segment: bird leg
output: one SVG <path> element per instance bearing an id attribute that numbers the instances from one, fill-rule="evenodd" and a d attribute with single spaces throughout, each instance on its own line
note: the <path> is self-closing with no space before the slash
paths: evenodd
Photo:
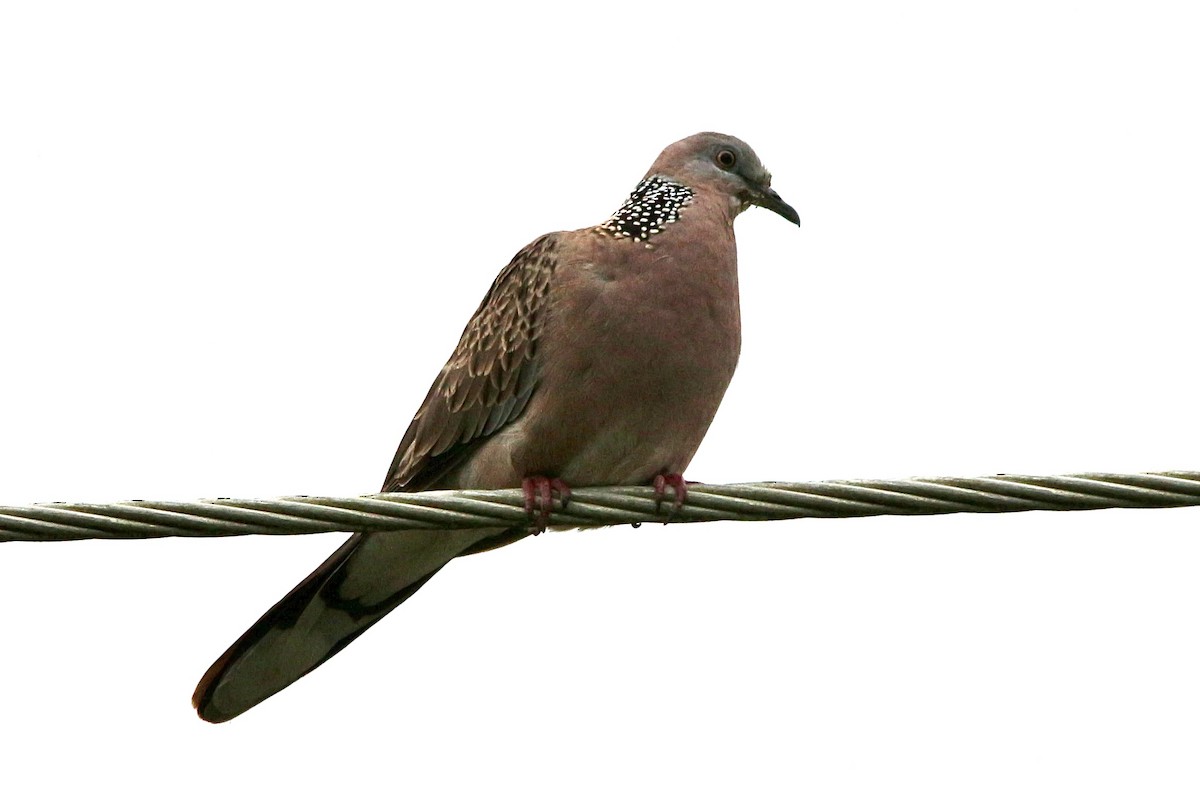
<path id="1" fill-rule="evenodd" d="M 662 504 L 665 498 L 665 491 L 668 486 L 672 488 L 674 497 L 672 513 L 678 512 L 686 501 L 688 492 L 687 483 L 682 474 L 676 473 L 660 474 L 654 478 L 653 485 L 656 497 L 656 513 L 660 513 Z"/>
<path id="2" fill-rule="evenodd" d="M 569 486 L 561 479 L 535 475 L 524 478 L 522 482 L 525 510 L 530 517 L 534 517 L 536 504 L 537 514 L 537 529 L 534 534 L 545 531 L 553 505 L 553 495 L 557 492 L 562 510 L 566 509 L 571 493 Z"/>

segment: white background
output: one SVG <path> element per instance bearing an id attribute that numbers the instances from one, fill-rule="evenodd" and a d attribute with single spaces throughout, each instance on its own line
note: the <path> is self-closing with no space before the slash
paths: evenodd
<path id="1" fill-rule="evenodd" d="M 537 234 L 603 221 L 667 143 L 702 129 L 727 131 L 752 143 L 805 223 L 801 230 L 760 209 L 739 220 L 745 343 L 739 372 L 689 478 L 722 481 L 1200 469 L 1195 310 L 1200 252 L 1200 28 L 1184 3 L 835 3 L 629 4 L 613 1 L 583 6 L 205 3 L 5 4 L 0 27 L 0 503 L 368 493 L 377 489 L 405 426 L 497 269 Z M 195 680 L 235 636 L 333 549 L 342 536 L 0 545 L 0 792 L 12 797 L 91 796 L 105 787 L 131 797 L 345 796 L 468 797 L 1186 797 L 1200 793 L 1200 509 L 646 527 L 550 535 L 456 563 L 358 643 L 287 691 L 226 726 L 200 723 L 187 703 Z"/>

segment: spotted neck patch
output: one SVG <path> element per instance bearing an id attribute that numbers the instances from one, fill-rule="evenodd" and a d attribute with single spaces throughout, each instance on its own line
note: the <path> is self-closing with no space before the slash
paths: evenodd
<path id="1" fill-rule="evenodd" d="M 688 187 L 659 176 L 652 176 L 642 180 L 621 207 L 606 221 L 598 227 L 620 238 L 631 238 L 635 241 L 645 241 L 651 236 L 660 232 L 665 226 L 678 220 L 681 208 L 691 202 L 694 193 Z"/>

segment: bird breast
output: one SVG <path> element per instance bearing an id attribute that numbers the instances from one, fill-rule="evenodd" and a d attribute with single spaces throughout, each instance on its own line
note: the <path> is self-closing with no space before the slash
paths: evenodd
<path id="1" fill-rule="evenodd" d="M 740 325 L 735 248 L 732 232 L 703 246 L 691 244 L 681 221 L 656 237 L 653 248 L 632 240 L 595 242 L 604 252 L 559 265 L 553 280 L 572 285 L 556 287 L 539 344 L 540 384 L 515 432 L 522 439 L 512 451 L 515 467 L 529 474 L 549 474 L 579 485 L 642 483 L 661 473 L 682 472 L 705 435 L 734 372 L 740 348 Z M 539 401 L 553 396 L 554 404 Z M 606 264 L 602 273 L 594 265 Z"/>

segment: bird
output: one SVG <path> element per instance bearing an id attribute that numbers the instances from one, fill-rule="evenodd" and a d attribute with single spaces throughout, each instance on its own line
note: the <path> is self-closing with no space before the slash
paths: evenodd
<path id="1" fill-rule="evenodd" d="M 506 545 L 544 529 L 555 499 L 565 507 L 572 486 L 652 484 L 661 504 L 670 489 L 676 509 L 686 500 L 685 470 L 710 426 L 740 357 L 741 331 L 734 219 L 751 206 L 763 207 L 799 226 L 799 215 L 771 186 L 771 176 L 750 146 L 734 136 L 704 131 L 668 145 L 617 210 L 599 225 L 543 235 L 520 250 L 496 277 L 404 434 L 381 489 L 386 493 L 442 489 L 523 489 L 529 525 L 453 531 L 357 532 L 247 630 L 208 668 L 195 689 L 192 702 L 201 719 L 215 723 L 230 720 L 284 689 L 330 658 L 411 596 L 452 559 Z"/>

